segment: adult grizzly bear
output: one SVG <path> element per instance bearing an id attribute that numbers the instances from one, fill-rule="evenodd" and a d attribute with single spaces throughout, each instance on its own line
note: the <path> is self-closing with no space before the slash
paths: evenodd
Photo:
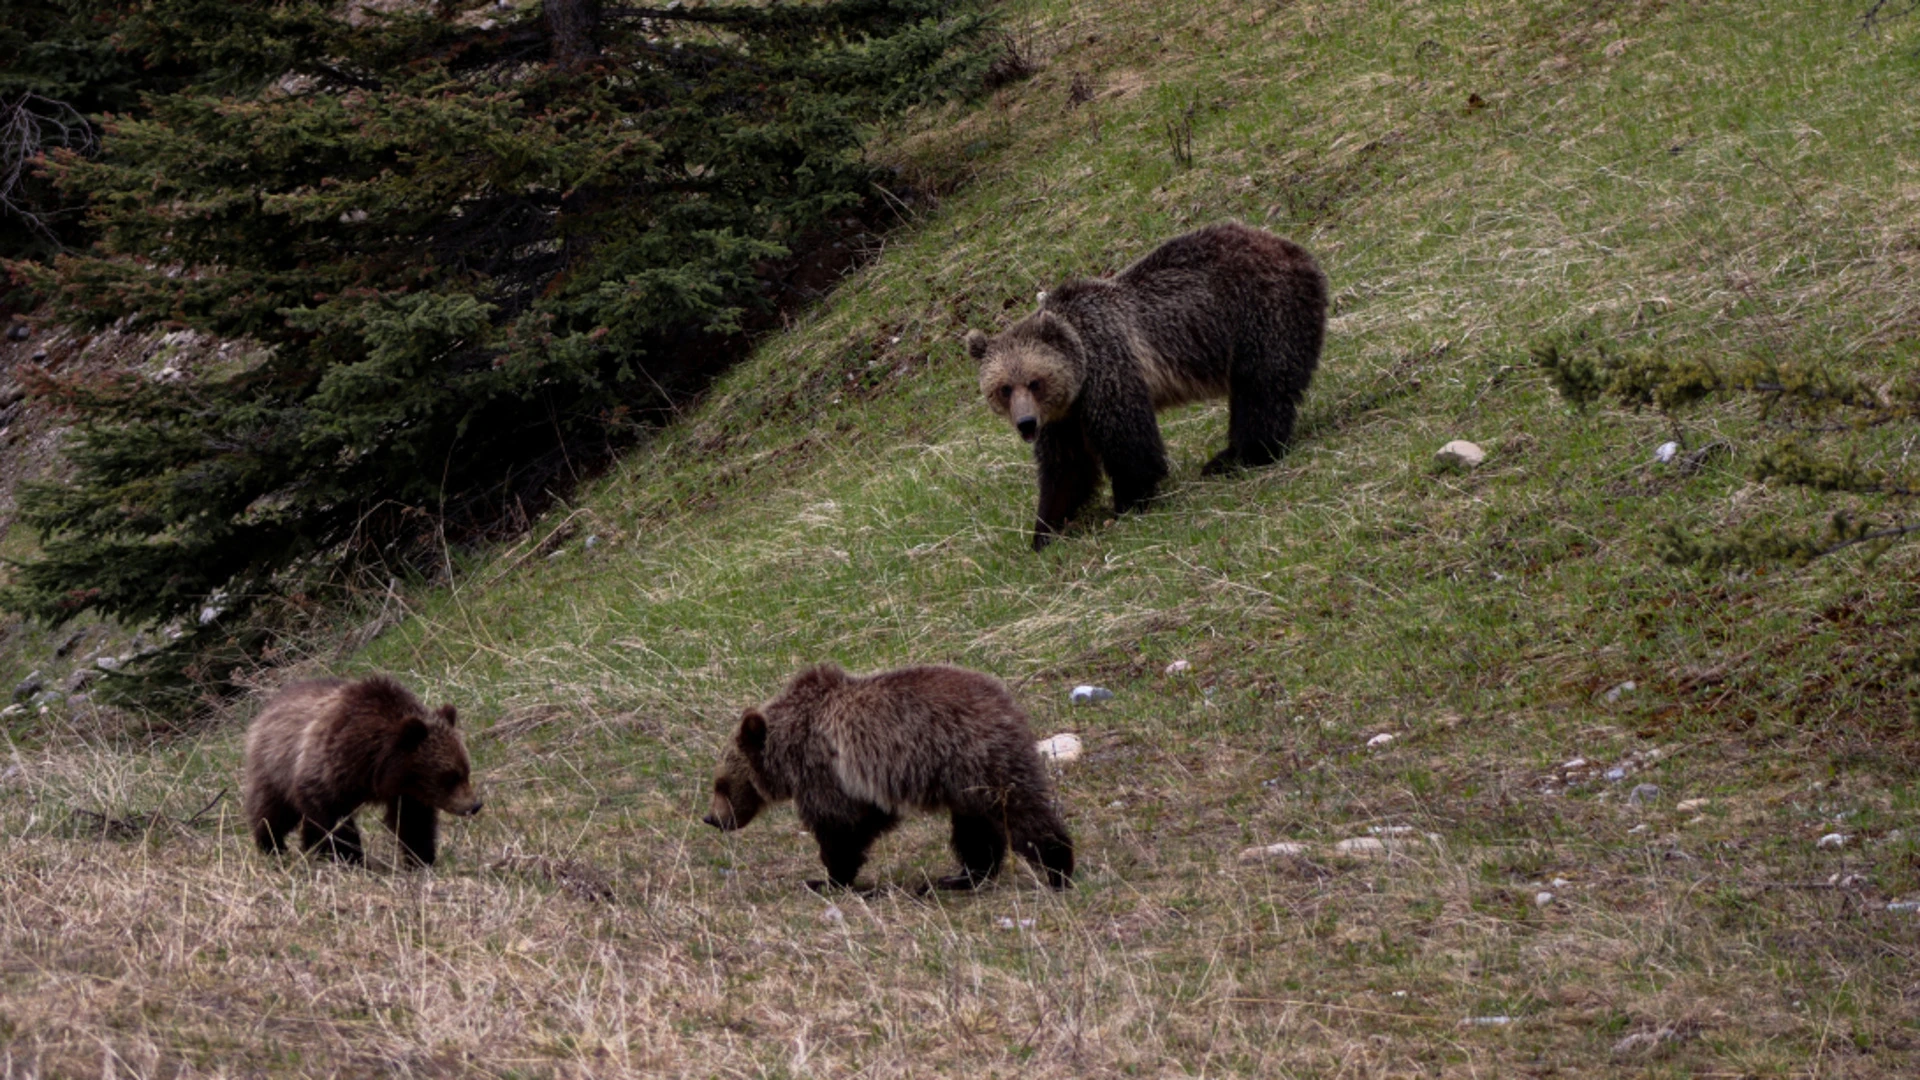
<path id="1" fill-rule="evenodd" d="M 281 852 L 286 834 L 298 824 L 304 848 L 356 864 L 363 860 L 362 840 L 352 815 L 362 804 L 377 801 L 387 804 L 386 825 L 393 830 L 406 857 L 425 866 L 436 861 L 437 811 L 470 817 L 483 807 L 470 782 L 470 767 L 451 704 L 430 712 L 414 695 L 390 677 L 376 676 L 354 682 L 329 678 L 290 685 L 271 698 L 250 726 L 246 742 L 244 800 L 248 823 L 262 852 Z"/>
<path id="2" fill-rule="evenodd" d="M 744 713 L 717 772 L 707 823 L 729 832 L 746 826 L 765 805 L 792 798 L 801 821 L 815 835 L 830 886 L 851 886 L 871 846 L 909 810 L 950 811 L 951 843 L 963 871 L 934 882 L 940 888 L 973 888 L 994 877 L 1010 844 L 1057 888 L 1068 886 L 1073 870 L 1073 844 L 1052 802 L 1052 787 L 1025 714 L 999 679 L 949 666 L 915 666 L 857 677 L 828 662 L 797 674 L 777 698 Z"/>
<path id="3" fill-rule="evenodd" d="M 969 330 L 965 347 L 980 364 L 980 386 L 992 410 L 1007 417 L 1035 450 L 1040 490 L 1033 548 L 1042 549 L 1093 495 L 1103 470 L 1111 477 L 1116 512 L 1124 513 L 1146 505 L 1169 470 L 1155 410 L 1224 394 L 1230 398 L 1228 445 L 1203 468 L 1208 474 L 1271 463 L 1287 450 L 1298 405 L 1319 362 L 1328 303 L 1326 279 L 1308 252 L 1289 241 L 1246 225 L 1223 222 L 1172 239 L 1109 279 L 1075 279 L 1042 296 L 1040 309 L 995 337 Z"/>

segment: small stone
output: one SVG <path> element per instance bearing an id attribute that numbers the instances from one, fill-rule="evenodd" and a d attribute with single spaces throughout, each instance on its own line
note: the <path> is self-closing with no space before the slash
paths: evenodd
<path id="1" fill-rule="evenodd" d="M 1634 806 L 1644 806 L 1649 805 L 1658 799 L 1662 790 L 1656 785 L 1649 783 L 1642 783 L 1634 787 L 1629 793 L 1628 804 Z"/>
<path id="2" fill-rule="evenodd" d="M 1628 830 L 1629 835 L 1641 834 L 1650 831 L 1650 827 L 1645 822 L 1634 826 Z"/>
<path id="3" fill-rule="evenodd" d="M 20 341 L 30 337 L 31 329 L 25 322 L 14 322 L 8 329 L 7 338 L 11 341 Z"/>
<path id="4" fill-rule="evenodd" d="M 1268 845 L 1246 848 L 1239 853 L 1239 861 L 1246 863 L 1281 859 L 1304 858 L 1309 850 L 1306 844 L 1294 842 L 1277 842 Z"/>
<path id="5" fill-rule="evenodd" d="M 1711 799 L 1700 797 L 1680 801 L 1675 807 L 1676 812 L 1687 813 L 1699 811 L 1710 805 Z"/>
<path id="6" fill-rule="evenodd" d="M 1507 1015 L 1494 1015 L 1490 1016 L 1469 1017 L 1462 1020 L 1462 1026 L 1504 1026 L 1514 1023 L 1514 1017 Z"/>
<path id="7" fill-rule="evenodd" d="M 1111 700 L 1114 696 L 1113 692 L 1105 688 L 1096 686 L 1083 684 L 1073 688 L 1070 694 L 1070 701 L 1075 704 L 1083 704 Z"/>
<path id="8" fill-rule="evenodd" d="M 39 671 L 34 671 L 15 687 L 12 697 L 16 702 L 23 701 L 41 692 L 44 687 L 44 681 L 42 675 Z"/>
<path id="9" fill-rule="evenodd" d="M 124 662 L 119 658 L 107 655 L 103 655 L 95 658 L 94 663 L 99 670 L 105 672 L 112 672 L 118 670 Z"/>
<path id="10" fill-rule="evenodd" d="M 1028 929 L 1034 927 L 1034 920 L 1030 918 L 1024 918 L 1016 920 L 1010 917 L 1002 916 L 995 919 L 995 926 L 1003 930 Z"/>
<path id="11" fill-rule="evenodd" d="M 1392 837 L 1399 836 L 1411 836 L 1415 831 L 1414 827 L 1406 825 L 1382 825 L 1378 826 L 1370 826 L 1368 830 L 1371 835 Z"/>
<path id="12" fill-rule="evenodd" d="M 1587 760 L 1583 758 L 1577 757 L 1565 763 L 1561 767 L 1562 771 L 1571 772 L 1585 769 L 1589 764 Z"/>
<path id="13" fill-rule="evenodd" d="M 1042 757 L 1053 762 L 1063 764 L 1077 760 L 1083 753 L 1082 741 L 1075 735 L 1070 733 L 1060 733 L 1038 742 L 1036 748 Z"/>
<path id="14" fill-rule="evenodd" d="M 1124 809 L 1125 804 L 1123 800 L 1115 799 L 1108 804 L 1108 809 Z"/>
<path id="15" fill-rule="evenodd" d="M 1679 443 L 1674 441 L 1668 441 L 1657 447 L 1654 453 L 1655 460 L 1661 463 L 1670 463 L 1679 452 L 1681 448 Z"/>
<path id="16" fill-rule="evenodd" d="M 1816 844 L 1816 849 L 1837 849 L 1845 847 L 1851 838 L 1844 834 L 1838 833 L 1829 833 L 1819 838 Z"/>
<path id="17" fill-rule="evenodd" d="M 1569 880 L 1562 877 L 1555 877 L 1550 883 L 1553 888 L 1558 889 L 1562 889 L 1566 887 L 1570 884 Z"/>
<path id="18" fill-rule="evenodd" d="M 1536 893 L 1534 900 L 1536 907 L 1544 907 L 1549 906 L 1555 901 L 1555 893 L 1543 890 Z"/>
<path id="19" fill-rule="evenodd" d="M 1886 906 L 1886 910 L 1891 913 L 1902 914 L 1920 913 L 1920 901 L 1907 900 L 1889 902 Z"/>
<path id="20" fill-rule="evenodd" d="M 829 925 L 843 925 L 845 921 L 844 912 L 836 905 L 829 904 L 820 914 L 819 918 L 822 923 Z"/>
<path id="21" fill-rule="evenodd" d="M 1381 733 L 1375 735 L 1368 740 L 1366 744 L 1367 748 L 1379 748 L 1384 747 L 1390 744 L 1395 740 L 1396 736 L 1391 733 Z"/>
<path id="22" fill-rule="evenodd" d="M 1177 676 L 1185 673 L 1190 670 L 1191 665 L 1190 662 L 1184 659 L 1177 659 L 1168 664 L 1164 670 L 1165 675 L 1170 676 Z"/>
<path id="23" fill-rule="evenodd" d="M 1335 854 L 1364 858 L 1379 858 L 1387 855 L 1389 849 L 1385 842 L 1375 837 L 1355 837 L 1341 840 L 1335 844 Z"/>
<path id="24" fill-rule="evenodd" d="M 1605 701 L 1609 703 L 1617 703 L 1624 695 L 1632 692 L 1637 689 L 1637 684 L 1632 680 L 1627 680 L 1609 689 L 1603 696 Z"/>
<path id="25" fill-rule="evenodd" d="M 584 549 L 591 550 L 598 546 L 600 542 L 600 538 L 596 535 L 588 535 L 583 542 Z"/>
<path id="26" fill-rule="evenodd" d="M 76 668 L 68 677 L 64 684 L 68 693 L 78 693 L 94 680 L 100 677 L 101 671 L 96 668 Z"/>
<path id="27" fill-rule="evenodd" d="M 1628 1056 L 1644 1053 L 1674 1039 L 1674 1031 L 1670 1028 L 1662 1028 L 1656 1031 L 1631 1033 L 1620 1040 L 1612 1047 L 1612 1053 L 1616 1056 Z"/>
<path id="28" fill-rule="evenodd" d="M 1468 468 L 1478 467 L 1485 459 L 1487 453 L 1476 444 L 1465 440 L 1453 440 L 1444 445 L 1435 455 L 1436 462 L 1444 466 Z"/>
<path id="29" fill-rule="evenodd" d="M 1612 782 L 1618 782 L 1626 778 L 1628 774 L 1626 769 L 1622 767 L 1615 767 L 1608 770 L 1603 774 L 1605 779 Z"/>

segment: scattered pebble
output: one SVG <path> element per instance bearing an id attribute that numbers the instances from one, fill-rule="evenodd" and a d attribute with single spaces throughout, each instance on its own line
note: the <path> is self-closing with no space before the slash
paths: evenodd
<path id="1" fill-rule="evenodd" d="M 1295 842 L 1278 842 L 1267 845 L 1251 847 L 1240 852 L 1239 857 L 1240 862 L 1256 862 L 1277 859 L 1300 858 L 1305 857 L 1309 850 L 1307 845 Z"/>
<path id="2" fill-rule="evenodd" d="M 1184 659 L 1177 659 L 1168 664 L 1163 672 L 1168 676 L 1175 676 L 1183 674 L 1190 670 L 1191 666 L 1190 662 Z"/>
<path id="3" fill-rule="evenodd" d="M 1125 805 L 1123 800 L 1115 799 L 1108 804 L 1108 809 L 1123 809 Z"/>
<path id="4" fill-rule="evenodd" d="M 1704 815 L 1697 815 L 1688 819 L 1682 823 L 1683 827 L 1693 827 L 1705 823 L 1707 819 Z"/>
<path id="5" fill-rule="evenodd" d="M 1555 893 L 1543 890 L 1536 893 L 1534 900 L 1536 907 L 1545 907 L 1551 905 L 1555 899 Z"/>
<path id="6" fill-rule="evenodd" d="M 1106 688 L 1084 684 L 1074 687 L 1070 693 L 1070 701 L 1075 704 L 1082 704 L 1110 700 L 1114 697 L 1114 693 Z"/>
<path id="7" fill-rule="evenodd" d="M 1438 464 L 1445 466 L 1473 468 L 1485 461 L 1486 451 L 1479 446 L 1467 440 L 1455 440 L 1447 443 L 1435 453 L 1435 459 Z"/>
<path id="8" fill-rule="evenodd" d="M 1369 833 L 1376 836 L 1408 836 L 1415 832 L 1414 827 L 1406 825 L 1377 825 L 1368 827 Z"/>
<path id="9" fill-rule="evenodd" d="M 1632 827 L 1628 831 L 1629 835 L 1639 834 L 1647 832 L 1651 829 L 1647 824 L 1642 823 Z"/>
<path id="10" fill-rule="evenodd" d="M 1551 882 L 1552 887 L 1556 889 L 1562 889 L 1566 887 L 1570 884 L 1569 880 L 1562 877 L 1555 877 Z"/>
<path id="11" fill-rule="evenodd" d="M 1886 906 L 1886 910 L 1891 913 L 1901 914 L 1910 913 L 1920 913 L 1920 901 L 1897 901 L 1889 902 Z"/>
<path id="12" fill-rule="evenodd" d="M 1676 804 L 1675 810 L 1682 813 L 1696 812 L 1703 809 L 1710 805 L 1711 799 L 1702 797 L 1684 800 Z"/>
<path id="13" fill-rule="evenodd" d="M 107 655 L 103 655 L 96 658 L 94 662 L 95 666 L 102 671 L 111 672 L 118 670 L 123 663 L 119 658 Z"/>
<path id="14" fill-rule="evenodd" d="M 1846 846 L 1850 838 L 1846 835 L 1841 833 L 1829 833 L 1819 838 L 1816 844 L 1816 849 L 1837 849 Z"/>
<path id="15" fill-rule="evenodd" d="M 1625 779 L 1628 774 L 1627 770 L 1622 767 L 1615 767 L 1604 772 L 1604 776 L 1608 781 L 1617 782 Z"/>
<path id="16" fill-rule="evenodd" d="M 1643 1053 L 1675 1038 L 1675 1033 L 1671 1027 L 1664 1027 L 1656 1031 L 1631 1033 L 1620 1040 L 1612 1047 L 1612 1053 L 1616 1056 L 1625 1056 Z"/>
<path id="17" fill-rule="evenodd" d="M 1636 690 L 1638 685 L 1632 679 L 1622 682 L 1611 688 L 1602 696 L 1607 703 L 1617 703 L 1623 696 Z"/>
<path id="18" fill-rule="evenodd" d="M 836 905 L 829 904 L 820 914 L 819 918 L 822 923 L 829 925 L 842 925 L 845 921 L 844 912 Z"/>
<path id="19" fill-rule="evenodd" d="M 1841 874 L 1837 873 L 1829 876 L 1828 884 L 1833 887 L 1844 890 L 1850 890 L 1864 888 L 1868 883 L 1864 876 L 1857 874 Z"/>
<path id="20" fill-rule="evenodd" d="M 1082 742 L 1076 735 L 1069 733 L 1060 733 L 1038 742 L 1036 748 L 1042 757 L 1054 762 L 1063 764 L 1077 760 L 1082 754 Z"/>
<path id="21" fill-rule="evenodd" d="M 1491 1016 L 1468 1017 L 1461 1022 L 1463 1026 L 1502 1026 L 1512 1024 L 1516 1018 L 1508 1015 L 1495 1015 Z"/>
<path id="22" fill-rule="evenodd" d="M 34 671 L 15 687 L 12 695 L 15 701 L 23 701 L 40 692 L 44 687 L 43 675 L 38 671 Z"/>
<path id="23" fill-rule="evenodd" d="M 1335 844 L 1334 851 L 1338 854 L 1357 857 L 1370 858 L 1384 857 L 1388 852 L 1388 846 L 1381 840 L 1374 837 L 1355 837 L 1341 840 Z"/>
<path id="24" fill-rule="evenodd" d="M 1561 767 L 1562 771 L 1570 772 L 1585 769 L 1589 764 L 1587 760 L 1581 757 L 1578 757 L 1566 762 Z"/>
<path id="25" fill-rule="evenodd" d="M 1378 748 L 1386 746 L 1390 744 L 1395 740 L 1396 736 L 1391 733 L 1379 733 L 1368 739 L 1366 746 L 1369 748 Z"/>
<path id="26" fill-rule="evenodd" d="M 1634 787 L 1629 794 L 1628 803 L 1633 806 L 1643 806 L 1648 805 L 1657 800 L 1661 793 L 1661 789 L 1656 785 L 1649 783 L 1642 783 Z"/>
<path id="27" fill-rule="evenodd" d="M 995 919 L 995 926 L 1003 930 L 1021 929 L 1028 929 L 1034 927 L 1034 921 L 1031 917 L 1016 920 L 1010 917 L 1002 916 Z"/>
<path id="28" fill-rule="evenodd" d="M 1668 441 L 1657 447 L 1654 453 L 1655 460 L 1663 464 L 1671 462 L 1681 449 L 1680 444 L 1674 441 Z"/>
<path id="29" fill-rule="evenodd" d="M 597 535 L 588 535 L 583 542 L 584 549 L 591 550 L 598 546 L 600 539 Z"/>

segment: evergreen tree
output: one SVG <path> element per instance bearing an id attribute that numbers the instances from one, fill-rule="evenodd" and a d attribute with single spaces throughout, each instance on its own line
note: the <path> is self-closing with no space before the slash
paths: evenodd
<path id="1" fill-rule="evenodd" d="M 875 190 L 862 134 L 885 113 L 977 81 L 986 61 L 983 15 L 951 0 L 858 0 L 624 7 L 574 0 L 519 7 L 145 0 L 112 7 L 115 44 L 146 61 L 196 72 L 189 84 L 106 122 L 99 155 L 56 154 L 51 169 L 63 192 L 91 204 L 98 245 L 45 266 L 11 262 L 70 325 L 183 326 L 253 343 L 240 360 L 175 381 L 42 377 L 33 390 L 74 415 L 73 482 L 29 489 L 21 509 L 44 543 L 41 556 L 15 567 L 6 605 L 55 622 L 90 609 L 133 623 L 176 624 L 185 636 L 147 664 L 145 693 L 218 685 L 235 657 L 259 646 L 255 610 L 290 587 L 377 560 L 404 559 L 438 528 L 477 530 L 561 480 L 569 462 L 603 453 L 625 414 L 663 406 L 700 379 L 769 301 L 763 277 L 807 234 L 844 218 Z"/>

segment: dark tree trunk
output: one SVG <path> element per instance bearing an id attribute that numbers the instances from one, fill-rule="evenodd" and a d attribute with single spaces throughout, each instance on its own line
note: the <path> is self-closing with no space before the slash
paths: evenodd
<path id="1" fill-rule="evenodd" d="M 599 0 L 545 0 L 544 9 L 551 36 L 550 60 L 561 69 L 577 68 L 591 61 L 599 53 L 595 38 L 599 20 Z"/>

